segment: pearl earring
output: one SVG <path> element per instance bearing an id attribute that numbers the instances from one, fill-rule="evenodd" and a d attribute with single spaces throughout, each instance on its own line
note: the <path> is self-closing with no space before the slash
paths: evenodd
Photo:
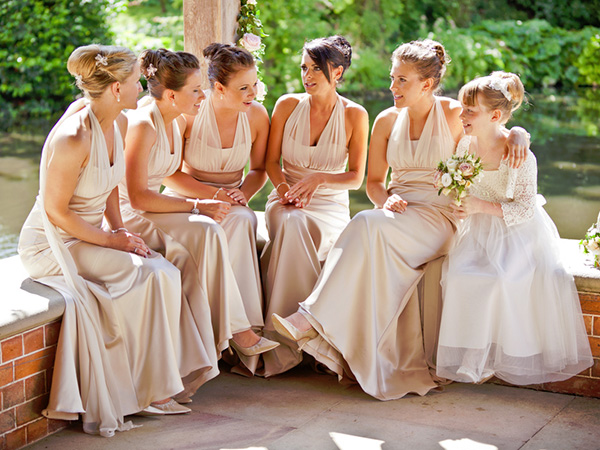
<path id="1" fill-rule="evenodd" d="M 173 108 L 174 107 L 176 107 L 176 105 L 174 101 L 172 103 Z"/>
<path id="2" fill-rule="evenodd" d="M 117 102 L 120 102 L 120 95 L 117 94 Z"/>

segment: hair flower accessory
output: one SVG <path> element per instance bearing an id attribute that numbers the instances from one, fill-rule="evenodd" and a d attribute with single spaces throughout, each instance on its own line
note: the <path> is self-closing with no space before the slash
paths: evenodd
<path id="1" fill-rule="evenodd" d="M 80 86 L 83 82 L 82 76 L 81 74 L 77 74 L 74 76 L 76 81 L 77 86 Z"/>
<path id="2" fill-rule="evenodd" d="M 151 62 L 146 71 L 146 79 L 148 79 L 154 76 L 158 69 L 156 67 L 155 68 Z"/>
<path id="3" fill-rule="evenodd" d="M 508 90 L 508 81 L 498 77 L 490 77 L 489 86 L 491 88 L 495 90 L 501 91 L 507 100 L 512 101 L 512 96 Z"/>
<path id="4" fill-rule="evenodd" d="M 103 66 L 107 66 L 108 64 L 107 57 L 102 55 L 99 53 L 98 53 L 95 58 L 96 62 L 96 66 L 100 65 L 101 63 Z"/>

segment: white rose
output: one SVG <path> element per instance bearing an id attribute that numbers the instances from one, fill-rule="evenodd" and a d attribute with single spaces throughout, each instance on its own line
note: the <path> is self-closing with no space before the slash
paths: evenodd
<path id="1" fill-rule="evenodd" d="M 458 161 L 452 158 L 451 158 L 446 161 L 446 166 L 447 166 L 449 170 L 454 170 L 456 169 L 458 165 Z"/>
<path id="2" fill-rule="evenodd" d="M 450 174 L 446 173 L 442 176 L 441 181 L 443 186 L 447 188 L 452 182 L 452 178 Z"/>
<path id="3" fill-rule="evenodd" d="M 241 45 L 249 51 L 252 52 L 259 50 L 261 46 L 261 38 L 255 34 L 249 33 L 245 33 L 241 41 Z"/>
<path id="4" fill-rule="evenodd" d="M 257 4 L 256 0 L 247 0 L 247 4 L 250 5 L 255 5 Z"/>
<path id="5" fill-rule="evenodd" d="M 265 99 L 266 91 L 265 85 L 261 80 L 257 80 L 257 85 L 256 100 L 261 102 Z"/>
<path id="6" fill-rule="evenodd" d="M 595 240 L 591 240 L 587 245 L 588 250 L 592 251 L 596 250 L 600 250 L 600 244 Z"/>

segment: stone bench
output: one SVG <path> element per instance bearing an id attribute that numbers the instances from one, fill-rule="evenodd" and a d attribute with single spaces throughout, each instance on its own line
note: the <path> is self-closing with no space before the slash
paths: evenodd
<path id="1" fill-rule="evenodd" d="M 55 290 L 29 279 L 17 255 L 0 260 L 0 347 L 1 351 L 0 376 L 1 407 L 0 412 L 0 448 L 16 449 L 40 439 L 67 426 L 69 422 L 47 419 L 41 416 L 41 410 L 46 407 L 61 319 L 65 306 L 63 297 Z M 583 315 L 594 358 L 594 366 L 575 377 L 562 382 L 531 386 L 535 389 L 596 397 L 600 397 L 600 270 L 593 268 L 591 262 L 583 256 L 576 240 L 561 240 L 563 261 L 574 276 L 581 303 Z M 257 246 L 261 251 L 268 239 L 263 212 L 258 212 L 259 220 Z M 432 277 L 441 264 L 441 259 L 433 264 Z M 435 324 L 434 318 L 430 323 Z"/>

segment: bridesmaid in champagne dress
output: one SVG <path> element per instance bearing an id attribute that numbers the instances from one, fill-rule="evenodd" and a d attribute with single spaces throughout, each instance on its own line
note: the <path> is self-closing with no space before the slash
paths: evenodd
<path id="1" fill-rule="evenodd" d="M 166 194 L 184 198 L 216 199 L 225 202 L 230 206 L 220 224 L 227 237 L 230 261 L 243 301 L 243 308 L 254 330 L 261 330 L 263 326 L 263 302 L 256 245 L 257 219 L 255 214 L 247 205 L 248 201 L 263 187 L 266 181 L 264 162 L 269 129 L 268 111 L 256 100 L 258 78 L 254 58 L 247 50 L 228 44 L 213 43 L 202 51 L 208 63 L 208 76 L 211 88 L 207 93 L 207 99 L 200 104 L 197 115 L 186 114 L 185 142 L 182 169 L 165 180 Z M 244 178 L 244 168 L 250 163 L 249 171 Z"/>
<path id="2" fill-rule="evenodd" d="M 463 105 L 462 120 L 466 135 L 459 144 L 458 152 L 474 153 L 481 158 L 485 176 L 474 184 L 460 207 L 455 207 L 456 215 L 462 219 L 454 244 L 445 261 L 442 274 L 443 306 L 437 358 L 437 374 L 457 381 L 479 383 L 493 376 L 514 384 L 544 383 L 565 380 L 590 367 L 593 361 L 573 277 L 566 271 L 561 262 L 559 236 L 552 221 L 536 198 L 537 170 L 535 157 L 530 153 L 521 169 L 511 169 L 501 159 L 508 132 L 504 125 L 523 101 L 524 89 L 519 77 L 513 73 L 495 72 L 489 76 L 472 80 L 460 90 L 459 97 Z"/>
<path id="3" fill-rule="evenodd" d="M 126 226 L 140 235 L 150 247 L 162 253 L 181 270 L 185 298 L 182 305 L 181 330 L 189 345 L 183 349 L 182 361 L 187 364 L 201 356 L 196 354 L 201 347 L 210 363 L 210 370 L 186 389 L 185 396 L 176 398 L 185 402 L 198 386 L 218 374 L 217 361 L 231 339 L 232 347 L 244 356 L 249 357 L 268 350 L 278 345 L 254 334 L 245 312 L 240 293 L 230 264 L 225 233 L 217 222 L 227 217 L 230 204 L 216 200 L 178 198 L 160 193 L 160 186 L 165 178 L 172 175 L 179 169 L 182 159 L 182 135 L 186 125 L 183 113 L 193 115 L 207 102 L 200 87 L 201 77 L 199 61 L 193 54 L 161 50 L 145 50 L 140 57 L 141 67 L 148 80 L 150 96 L 140 101 L 147 104 L 130 114 L 126 156 L 126 182 L 121 185 L 121 205 Z"/>
<path id="4" fill-rule="evenodd" d="M 140 71 L 135 55 L 126 48 L 91 45 L 77 48 L 69 58 L 67 67 L 86 97 L 73 103 L 50 132 L 43 148 L 40 169 L 40 190 L 34 206 L 23 227 L 19 242 L 19 253 L 25 267 L 33 278 L 58 290 L 65 297 L 66 303 L 57 350 L 49 403 L 43 414 L 50 418 L 73 420 L 82 415 L 84 431 L 108 437 L 132 427 L 131 422 L 124 422 L 124 416 L 144 410 L 156 414 L 190 412 L 168 398 L 184 390 L 178 366 L 180 348 L 178 332 L 181 292 L 179 271 L 159 254 L 151 251 L 142 239 L 124 228 L 119 210 L 117 185 L 125 173 L 122 136 L 126 134 L 127 120 L 122 113 L 123 108 L 136 108 Z M 103 216 L 113 232 L 101 229 Z M 202 363 L 190 369 L 203 369 Z"/>
<path id="5" fill-rule="evenodd" d="M 447 58 L 444 47 L 439 42 L 424 40 L 403 44 L 393 53 L 390 89 L 394 96 L 394 106 L 380 113 L 374 124 L 370 147 L 367 192 L 377 209 L 361 212 L 356 215 L 333 246 L 313 292 L 301 305 L 300 310 L 286 319 L 274 315 L 273 321 L 279 332 L 299 342 L 302 348 L 342 378 L 356 379 L 365 392 L 381 400 L 397 399 L 409 393 L 425 394 L 437 386 L 430 373 L 424 349 L 417 287 L 427 263 L 444 255 L 449 249 L 456 227 L 456 221 L 448 197 L 438 196 L 432 182 L 436 164 L 452 155 L 463 131 L 459 118 L 461 109 L 458 101 L 434 95 L 446 68 Z M 392 170 L 389 186 L 385 185 L 390 166 Z"/>
<path id="6" fill-rule="evenodd" d="M 285 95 L 278 100 L 273 113 L 267 160 L 267 172 L 276 189 L 270 194 L 266 209 L 266 221 L 270 239 L 261 256 L 267 313 L 264 335 L 281 341 L 282 346 L 264 357 L 264 375 L 269 376 L 284 372 L 298 364 L 302 356 L 295 343 L 276 334 L 271 323 L 272 313 L 287 315 L 298 309 L 298 303 L 309 295 L 319 275 L 323 263 L 339 234 L 350 220 L 348 189 L 359 189 L 364 177 L 368 129 L 368 115 L 363 107 L 337 94 L 336 86 L 351 63 L 351 46 L 341 35 L 313 40 L 306 43 L 303 50 L 301 72 L 306 93 Z"/>

